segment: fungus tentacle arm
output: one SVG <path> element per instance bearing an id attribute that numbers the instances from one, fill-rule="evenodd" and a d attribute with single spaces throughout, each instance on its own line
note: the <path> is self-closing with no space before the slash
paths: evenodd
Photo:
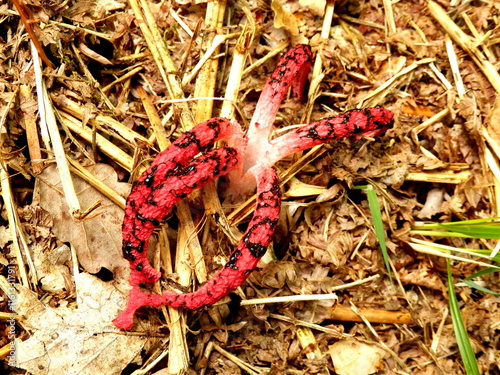
<path id="1" fill-rule="evenodd" d="M 240 163 L 241 157 L 235 148 L 221 148 L 202 155 L 192 160 L 193 156 L 204 150 L 218 140 L 224 138 L 236 138 L 241 137 L 241 132 L 238 125 L 222 118 L 214 118 L 198 125 L 175 141 L 166 149 L 158 155 L 152 164 L 140 177 L 134 184 L 131 192 L 127 200 L 122 230 L 123 246 L 123 255 L 130 263 L 131 270 L 130 285 L 137 285 L 144 282 L 156 282 L 162 274 L 152 267 L 147 258 L 147 254 L 149 239 L 153 231 L 167 215 L 176 203 L 193 191 L 219 176 L 226 174 Z"/>
<path id="2" fill-rule="evenodd" d="M 312 58 L 311 48 L 306 45 L 299 44 L 289 50 L 279 61 L 276 67 L 264 86 L 258 101 L 248 129 L 247 136 L 248 142 L 245 148 L 243 165 L 239 171 L 241 175 L 244 175 L 244 180 L 240 180 L 242 185 L 246 184 L 250 186 L 251 191 L 253 187 L 253 183 L 251 175 L 247 173 L 250 168 L 258 164 L 264 154 L 270 146 L 268 139 L 280 105 L 291 86 L 293 92 L 296 96 L 301 97 L 304 90 L 305 83 L 311 66 Z M 235 172 L 229 176 L 235 181 Z M 233 182 L 238 185 L 238 180 Z"/>
<path id="3" fill-rule="evenodd" d="M 272 146 L 262 158 L 262 162 L 267 165 L 272 166 L 278 161 L 294 153 L 305 150 L 317 145 L 348 137 L 360 138 L 363 136 L 377 136 L 382 134 L 393 125 L 393 114 L 389 110 L 379 107 L 348 111 L 336 116 L 319 120 L 298 128 L 271 141 Z"/>
<path id="4" fill-rule="evenodd" d="M 167 291 L 161 295 L 142 292 L 137 285 L 133 285 L 129 293 L 129 300 L 127 306 L 113 322 L 116 327 L 129 330 L 133 324 L 133 317 L 136 310 L 145 305 L 155 306 L 166 305 L 178 308 L 185 308 L 194 309 L 215 303 L 241 285 L 255 268 L 259 260 L 264 254 L 272 239 L 273 234 L 278 221 L 281 206 L 279 180 L 273 168 L 262 166 L 258 166 L 251 170 L 257 181 L 257 199 L 254 214 L 238 246 L 232 253 L 227 264 L 210 280 L 193 293 L 178 293 Z"/>
<path id="5" fill-rule="evenodd" d="M 248 132 L 248 137 L 250 142 L 254 139 L 267 139 L 280 105 L 289 88 L 292 87 L 293 92 L 297 97 L 301 97 L 304 90 L 305 83 L 311 66 L 312 58 L 311 48 L 307 45 L 299 44 L 289 50 L 279 61 L 271 75 L 268 79 L 261 93 L 251 120 Z"/>

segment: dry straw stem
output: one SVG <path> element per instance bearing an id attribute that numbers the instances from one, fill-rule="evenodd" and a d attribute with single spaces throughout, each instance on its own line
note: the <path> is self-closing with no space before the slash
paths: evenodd
<path id="1" fill-rule="evenodd" d="M 130 129 L 111 117 L 99 114 L 98 114 L 93 118 L 88 119 L 89 124 L 111 136 L 120 138 L 124 141 L 131 147 L 135 147 L 138 142 L 142 142 L 146 145 L 151 145 L 151 142 L 146 138 Z M 53 100 L 56 101 L 59 109 L 70 114 L 80 120 L 80 125 L 82 120 L 86 117 L 85 108 L 80 104 L 67 98 L 62 101 L 57 101 L 57 97 L 53 97 Z"/>
<path id="2" fill-rule="evenodd" d="M 491 36 L 494 30 L 489 30 L 486 34 L 482 35 L 478 32 L 472 21 L 467 13 L 463 12 L 462 11 L 461 16 L 467 25 L 467 26 L 473 35 L 476 39 L 476 45 L 481 47 L 485 56 L 489 59 L 494 58 L 494 56 L 488 48 L 488 47 L 485 43 Z"/>
<path id="3" fill-rule="evenodd" d="M 500 94 L 500 76 L 494 65 L 490 63 L 476 45 L 483 43 L 481 41 L 475 40 L 471 37 L 463 32 L 453 21 L 443 9 L 443 8 L 433 1 L 428 1 L 428 7 L 431 14 L 439 23 L 455 42 L 468 53 L 476 64 L 483 72 L 496 91 Z"/>
<path id="4" fill-rule="evenodd" d="M 380 309 L 362 308 L 358 308 L 359 313 L 370 323 L 387 324 L 414 324 L 413 320 L 410 313 L 397 311 L 391 311 Z M 342 305 L 331 306 L 325 308 L 330 311 L 329 319 L 337 321 L 362 322 L 362 318 L 350 308 Z"/>
<path id="5" fill-rule="evenodd" d="M 244 75 L 244 67 L 247 60 L 248 51 L 253 41 L 255 30 L 246 25 L 245 25 L 236 43 L 229 72 L 227 85 L 225 91 L 224 100 L 221 107 L 220 116 L 230 119 L 234 117 L 235 109 L 242 79 Z"/>
<path id="6" fill-rule="evenodd" d="M 451 90 L 453 87 L 453 85 L 447 80 L 445 76 L 436 66 L 434 62 L 433 62 L 428 65 L 432 68 L 431 69 L 439 81 L 441 81 L 442 84 L 446 90 Z"/>
<path id="7" fill-rule="evenodd" d="M 433 336 L 432 343 L 430 346 L 430 349 L 432 353 L 437 353 L 438 351 L 440 341 L 442 337 L 445 324 L 449 314 L 449 309 L 450 308 L 446 307 L 443 312 L 443 315 L 439 325 L 438 328 Z"/>
<path id="8" fill-rule="evenodd" d="M 391 0 L 383 0 L 384 11 L 385 19 L 385 23 L 388 35 L 394 35 L 397 31 L 396 25 L 395 23 L 393 9 Z"/>
<path id="9" fill-rule="evenodd" d="M 490 135 L 486 127 L 482 126 L 481 129 L 481 134 L 487 142 L 496 156 L 496 157 L 500 159 L 500 145 L 497 140 Z"/>
<path id="10" fill-rule="evenodd" d="M 213 340 L 209 340 L 206 344 L 202 354 L 198 356 L 197 363 L 196 361 L 195 367 L 200 375 L 205 375 L 205 374 L 207 367 L 208 362 L 209 364 L 209 359 L 214 348 L 214 342 Z"/>
<path id="11" fill-rule="evenodd" d="M 430 182 L 435 183 L 440 183 L 457 184 L 464 183 L 470 179 L 472 175 L 472 171 L 467 170 L 456 172 L 452 170 L 447 170 L 439 172 L 411 172 L 406 175 L 405 180 L 410 181 Z M 466 167 L 469 168 L 469 166 Z"/>
<path id="12" fill-rule="evenodd" d="M 192 38 L 196 35 L 195 34 L 177 13 L 177 11 L 171 7 L 169 10 L 170 14 L 172 17 L 181 27 L 189 36 L 191 38 Z"/>
<path id="13" fill-rule="evenodd" d="M 9 355 L 11 350 L 12 350 L 11 345 L 11 343 L 9 343 L 0 348 L 0 360 L 4 360 Z"/>
<path id="14" fill-rule="evenodd" d="M 153 129 L 153 133 L 152 138 L 155 139 L 159 146 L 162 150 L 169 146 L 171 142 L 168 137 L 163 126 L 161 119 L 151 98 L 142 86 L 137 86 L 136 90 L 142 103 L 144 108 L 150 124 Z"/>
<path id="15" fill-rule="evenodd" d="M 23 286 L 28 287 L 35 287 L 38 283 L 38 279 L 32 258 L 27 239 L 18 216 L 17 211 L 10 184 L 10 177 L 7 171 L 7 166 L 4 160 L 0 160 L 0 181 L 1 193 L 5 207 L 9 224 L 9 228 L 16 258 L 18 266 L 18 270 Z M 24 259 L 26 259 L 31 271 L 29 278 L 26 272 L 26 265 Z"/>
<path id="16" fill-rule="evenodd" d="M 182 86 L 176 74 L 170 72 L 176 72 L 177 68 L 171 58 L 164 41 L 155 22 L 154 17 L 150 9 L 147 1 L 141 0 L 140 4 L 135 0 L 129 0 L 129 3 L 134 13 L 137 22 L 142 32 L 146 42 L 169 93 L 171 99 L 179 99 L 184 97 Z M 180 115 L 179 119 L 184 132 L 190 129 L 195 125 L 193 117 L 188 105 L 186 102 L 179 102 L 174 104 L 180 111 Z"/>
<path id="17" fill-rule="evenodd" d="M 490 169 L 494 176 L 497 181 L 500 181 L 500 170 L 498 164 L 498 159 L 494 157 L 493 153 L 486 147 L 484 151 L 485 151 L 485 159 Z"/>
<path id="18" fill-rule="evenodd" d="M 465 95 L 466 91 L 463 82 L 460 72 L 458 59 L 454 49 L 453 44 L 449 36 L 447 35 L 445 36 L 446 44 L 446 48 L 449 60 L 452 73 L 459 98 L 462 99 Z"/>
<path id="19" fill-rule="evenodd" d="M 307 327 L 300 326 L 296 328 L 296 335 L 300 345 L 303 350 L 306 350 L 306 356 L 308 359 L 315 360 L 321 359 L 324 355 L 321 351 L 317 341 L 311 329 Z"/>
<path id="20" fill-rule="evenodd" d="M 411 130 L 412 139 L 416 146 L 420 143 L 417 137 L 419 133 L 426 129 L 430 126 L 437 122 L 441 121 L 444 117 L 450 113 L 450 111 L 447 107 L 446 109 L 442 110 L 422 123 Z"/>
<path id="21" fill-rule="evenodd" d="M 312 102 L 314 97 L 316 97 L 320 84 L 324 77 L 323 68 L 322 53 L 324 46 L 327 42 L 330 36 L 330 31 L 334 13 L 334 2 L 328 2 L 325 10 L 325 14 L 322 26 L 320 43 L 318 49 L 312 71 L 311 83 L 309 88 L 308 99 Z M 309 118 L 313 108 L 312 103 L 309 106 L 308 116 Z"/>
<path id="22" fill-rule="evenodd" d="M 217 70 L 218 65 L 214 65 L 219 60 L 211 56 L 219 54 L 219 49 L 222 44 L 228 40 L 239 36 L 239 33 L 231 33 L 233 34 L 221 35 L 216 35 L 213 39 L 212 43 L 198 62 L 182 80 L 182 86 L 189 84 L 198 74 L 198 78 L 209 83 L 215 83 L 214 74 Z M 215 84 L 214 86 L 204 87 L 200 87 L 205 94 L 195 92 L 195 97 L 200 97 L 209 96 L 205 93 L 208 91 L 214 92 Z M 196 122 L 201 122 L 204 120 L 196 120 Z"/>
<path id="23" fill-rule="evenodd" d="M 44 168 L 44 162 L 41 147 L 39 133 L 39 128 L 37 124 L 37 115 L 34 113 L 29 113 L 26 111 L 21 111 L 21 120 L 24 124 L 26 131 L 26 136 L 28 149 L 31 162 L 32 172 L 35 176 L 41 173 Z M 27 101 L 34 101 L 34 96 L 32 90 L 29 86 L 24 84 L 19 86 L 19 95 L 18 99 L 20 103 Z M 17 89 L 14 96 L 17 97 Z"/>
<path id="24" fill-rule="evenodd" d="M 97 37 L 108 41 L 112 41 L 114 37 L 114 36 L 107 33 L 104 33 L 89 29 L 79 26 L 71 25 L 66 23 L 49 20 L 48 23 L 50 25 L 54 25 L 69 29 L 70 30 L 74 30 L 80 33 L 92 35 Z"/>
<path id="25" fill-rule="evenodd" d="M 263 304 L 280 303 L 286 303 L 297 302 L 310 301 L 333 300 L 337 300 L 337 295 L 333 293 L 328 294 L 308 295 L 300 295 L 282 296 L 274 297 L 258 298 L 246 300 L 241 301 L 240 305 L 242 306 Z M 345 289 L 343 285 L 340 289 Z"/>
<path id="26" fill-rule="evenodd" d="M 0 319 L 14 319 L 19 320 L 23 319 L 23 317 L 19 315 L 14 313 L 10 313 L 0 312 Z M 6 284 L 4 285 L 9 285 L 6 278 L 2 276 L 2 282 Z M 8 290 L 7 289 L 6 294 L 8 294 Z M 4 289 L 0 287 L 0 289 L 1 289 L 3 290 Z"/>
<path id="27" fill-rule="evenodd" d="M 41 127 L 47 129 L 54 154 L 66 202 L 68 206 L 69 212 L 75 219 L 79 219 L 82 215 L 79 202 L 75 191 L 64 149 L 63 144 L 56 121 L 55 110 L 47 92 L 42 76 L 41 65 L 35 48 L 32 48 L 32 53 L 34 64 L 35 79 Z"/>
<path id="28" fill-rule="evenodd" d="M 80 121 L 72 116 L 64 112 L 59 112 L 60 120 L 61 124 L 91 144 L 95 139 L 95 143 L 101 152 L 109 157 L 125 169 L 130 172 L 134 169 L 133 160 L 130 156 L 103 136 L 99 134 L 94 134 L 90 128 L 88 127 L 83 128 Z"/>
<path id="29" fill-rule="evenodd" d="M 429 64 L 435 61 L 435 58 L 425 58 L 415 62 L 403 69 L 377 88 L 378 89 L 373 90 L 363 98 L 363 100 L 358 106 L 358 108 L 362 108 L 373 107 L 380 104 L 383 100 L 394 88 L 398 86 L 405 80 L 407 75 L 411 73 L 421 65 Z"/>
<path id="30" fill-rule="evenodd" d="M 496 215 L 494 212 L 493 215 L 497 217 L 500 210 L 500 169 L 498 155 L 496 158 L 487 146 L 484 150 L 485 156 L 485 161 L 493 175 L 493 179 L 495 198 L 494 202 Z M 496 255 L 496 252 L 492 255 L 492 256 Z"/>
<path id="31" fill-rule="evenodd" d="M 285 40 L 272 49 L 270 52 L 263 57 L 257 60 L 253 63 L 247 68 L 243 70 L 242 77 L 244 78 L 247 76 L 254 70 L 260 66 L 264 64 L 270 59 L 277 55 L 286 49 L 289 45 L 289 41 Z"/>
<path id="32" fill-rule="evenodd" d="M 147 359 L 147 360 L 139 370 L 135 370 L 132 374 L 133 375 L 145 375 L 150 374 L 156 372 L 154 370 L 157 365 L 161 363 L 168 354 L 169 353 L 163 346 L 159 348 Z"/>
<path id="33" fill-rule="evenodd" d="M 218 345 L 214 343 L 213 346 L 215 350 L 224 356 L 243 370 L 247 373 L 253 375 L 259 375 L 263 373 L 267 373 L 271 369 L 267 368 L 253 366 L 243 361 L 238 357 L 227 351 Z"/>
<path id="34" fill-rule="evenodd" d="M 194 97 L 214 97 L 215 90 L 217 79 L 217 73 L 219 69 L 219 59 L 212 57 L 219 55 L 220 45 L 229 39 L 238 36 L 238 34 L 217 35 L 215 31 L 221 28 L 227 0 L 208 2 L 205 17 L 205 31 L 203 35 L 202 46 L 206 51 L 199 62 L 193 69 L 194 70 L 191 74 L 192 79 L 197 73 L 197 68 L 199 71 L 194 90 Z M 200 123 L 212 117 L 213 109 L 213 100 L 203 100 L 196 104 L 194 113 L 195 123 Z"/>
<path id="35" fill-rule="evenodd" d="M 500 160 L 500 146 L 496 140 L 490 135 L 486 127 L 482 126 L 481 129 L 481 134 L 486 141 L 489 147 L 485 147 L 485 160 L 494 175 L 494 179 L 495 203 L 495 208 L 496 214 L 493 216 L 497 216 L 500 211 L 500 174 L 499 169 L 500 169 L 498 160 Z"/>
<path id="36" fill-rule="evenodd" d="M 335 16 L 343 20 L 349 22 L 347 23 L 362 25 L 377 29 L 384 29 L 387 27 L 378 23 L 360 19 L 343 14 L 338 15 L 336 14 Z"/>
<path id="37" fill-rule="evenodd" d="M 409 245 L 416 251 L 437 256 L 474 264 L 484 267 L 491 267 L 500 268 L 500 267 L 484 262 L 468 258 L 456 256 L 449 253 L 452 251 L 465 254 L 469 256 L 473 255 L 476 257 L 485 259 L 489 260 L 491 256 L 475 253 L 471 253 L 471 251 L 467 249 L 463 249 L 439 244 L 432 242 L 421 240 L 414 238 L 409 239 L 414 242 L 409 242 Z M 411 231 L 415 234 L 419 234 L 419 231 Z"/>
<path id="38" fill-rule="evenodd" d="M 90 184 L 91 186 L 104 195 L 119 207 L 125 209 L 126 200 L 121 196 L 114 190 L 104 183 L 93 174 L 91 173 L 78 162 L 74 159 L 68 158 L 71 165 L 71 172 L 75 174 Z"/>
<path id="39" fill-rule="evenodd" d="M 12 349 L 11 343 L 10 342 L 0 348 L 0 360 L 5 360 L 9 355 Z"/>
<path id="40" fill-rule="evenodd" d="M 102 93 L 106 93 L 115 85 L 121 82 L 125 81 L 139 73 L 143 68 L 142 66 L 137 66 L 128 72 L 109 84 L 103 88 L 102 89 Z"/>
<path id="41" fill-rule="evenodd" d="M 274 319 L 286 322 L 291 323 L 295 326 L 301 326 L 310 328 L 314 330 L 326 333 L 336 338 L 343 339 L 352 338 L 354 335 L 344 333 L 340 329 L 327 327 L 322 326 L 318 324 L 312 323 L 298 319 L 293 318 L 283 315 L 278 315 L 270 312 L 269 317 Z"/>

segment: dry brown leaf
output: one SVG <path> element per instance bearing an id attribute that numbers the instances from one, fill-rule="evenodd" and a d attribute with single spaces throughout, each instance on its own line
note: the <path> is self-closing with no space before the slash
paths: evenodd
<path id="1" fill-rule="evenodd" d="M 298 27 L 298 23 L 295 15 L 291 13 L 285 9 L 283 7 L 278 0 L 273 0 L 271 3 L 271 7 L 275 14 L 274 25 L 277 29 L 282 27 L 289 31 L 292 35 L 297 36 L 299 33 Z"/>
<path id="2" fill-rule="evenodd" d="M 17 366 L 34 374 L 52 375 L 59 374 L 73 375 L 121 374 L 124 369 L 142 349 L 147 338 L 145 337 L 122 335 L 111 325 L 111 320 L 115 318 L 119 308 L 124 302 L 123 296 L 114 285 L 102 281 L 91 275 L 82 273 L 75 276 L 75 281 L 79 298 L 78 307 L 70 306 L 51 307 L 39 301 L 37 294 L 21 286 L 17 286 L 18 296 L 16 303 L 16 312 L 25 317 L 23 325 L 30 328 L 30 338 L 24 341 L 16 339 L 16 356 Z"/>
<path id="3" fill-rule="evenodd" d="M 437 290 L 442 291 L 446 289 L 439 275 L 431 269 L 428 265 L 420 264 L 417 269 L 408 269 L 404 268 L 399 271 L 399 277 L 403 285 L 415 285 L 422 286 L 428 288 L 432 290 Z"/>
<path id="4" fill-rule="evenodd" d="M 491 112 L 489 116 L 490 117 L 489 122 L 489 129 L 491 130 L 490 134 L 493 136 L 494 135 L 495 140 L 500 143 L 500 97 L 497 96 L 494 102 Z"/>
<path id="5" fill-rule="evenodd" d="M 54 224 L 53 231 L 60 241 L 71 243 L 75 250 L 80 264 L 87 272 L 95 274 L 103 267 L 113 272 L 115 280 L 127 280 L 129 272 L 128 262 L 123 259 L 121 248 L 122 243 L 121 234 L 121 225 L 123 217 L 123 211 L 81 178 L 74 176 L 74 184 L 81 207 L 86 208 L 101 200 L 102 202 L 100 208 L 96 210 L 97 216 L 78 222 L 70 216 L 60 185 L 60 179 L 55 165 L 46 169 L 40 176 L 39 192 L 40 198 L 40 205 L 52 216 Z M 131 185 L 117 182 L 117 176 L 112 167 L 102 164 L 89 167 L 90 171 L 102 181 L 124 195 L 128 194 Z"/>
<path id="6" fill-rule="evenodd" d="M 34 262 L 41 285 L 41 289 L 47 292 L 55 294 L 63 294 L 69 292 L 73 293 L 74 286 L 70 270 L 71 260 L 71 252 L 69 247 L 65 245 L 60 246 L 50 251 L 46 251 L 46 247 L 41 244 L 35 244 L 32 249 L 33 253 Z"/>

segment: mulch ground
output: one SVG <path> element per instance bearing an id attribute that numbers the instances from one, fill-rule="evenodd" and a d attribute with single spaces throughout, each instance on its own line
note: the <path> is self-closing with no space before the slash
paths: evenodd
<path id="1" fill-rule="evenodd" d="M 378 1 L 341 2 L 315 0 L 231 1 L 71 1 L 10 0 L 0 5 L 0 135 L 1 139 L 0 308 L 2 374 L 130 374 L 141 368 L 141 373 L 260 374 L 371 374 L 465 374 L 449 312 L 446 258 L 421 252 L 415 241 L 424 240 L 457 248 L 493 250 L 495 241 L 481 239 L 429 237 L 411 233 L 417 222 L 429 221 L 438 223 L 498 216 L 500 136 L 500 23 L 500 3 L 493 1 L 474 2 Z M 195 124 L 219 115 L 236 119 L 246 129 L 265 81 L 284 52 L 298 43 L 312 46 L 313 66 L 303 98 L 289 94 L 283 102 L 275 124 L 275 136 L 298 124 L 303 124 L 353 109 L 380 105 L 394 112 L 395 126 L 379 139 L 343 140 L 280 161 L 276 168 L 284 180 L 282 213 L 273 245 L 249 279 L 236 292 L 213 307 L 192 311 L 145 307 L 138 312 L 132 333 L 115 329 L 111 322 L 125 305 L 129 268 L 121 253 L 121 224 L 124 204 L 132 183 L 161 149 Z M 245 203 L 252 195 L 227 195 L 229 182 L 224 180 L 192 195 L 168 217 L 151 246 L 151 261 L 165 276 L 155 291 L 181 284 L 188 292 L 219 270 L 245 228 L 252 206 Z M 500 298 L 461 284 L 462 279 L 485 267 L 474 262 L 450 260 L 460 310 L 482 374 L 500 374 Z M 393 280 L 388 275 L 373 226 L 365 190 L 355 188 L 369 184 L 375 189 L 381 208 Z M 498 272 L 475 280 L 480 285 L 500 293 Z"/>

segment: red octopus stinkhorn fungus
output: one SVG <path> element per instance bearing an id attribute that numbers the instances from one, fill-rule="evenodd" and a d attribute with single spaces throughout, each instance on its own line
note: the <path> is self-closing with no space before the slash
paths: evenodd
<path id="1" fill-rule="evenodd" d="M 129 301 L 125 309 L 113 322 L 117 328 L 131 329 L 135 311 L 142 306 L 153 306 L 168 305 L 173 307 L 194 309 L 213 304 L 242 284 L 257 265 L 271 241 L 278 221 L 281 202 L 279 180 L 272 166 L 281 159 L 291 154 L 320 144 L 347 137 L 377 136 L 382 134 L 394 123 L 391 111 L 379 107 L 349 111 L 337 116 L 323 119 L 301 127 L 269 142 L 269 134 L 281 101 L 292 83 L 295 95 L 300 95 L 310 68 L 312 56 L 310 46 L 296 45 L 282 58 L 267 82 L 260 97 L 246 137 L 237 122 L 221 118 L 214 118 L 200 124 L 184 134 L 158 155 L 152 164 L 140 177 L 133 187 L 127 201 L 122 231 L 124 257 L 129 260 L 131 269 Z M 149 239 L 154 229 L 178 201 L 210 181 L 231 171 L 230 176 L 248 184 L 249 175 L 257 186 L 257 198 L 254 214 L 237 248 L 233 251 L 227 264 L 210 280 L 193 293 L 178 293 L 167 291 L 161 295 L 142 292 L 138 284 L 156 282 L 162 274 L 151 266 L 147 258 L 147 251 Z M 218 140 L 225 138 L 229 146 L 204 152 Z"/>

